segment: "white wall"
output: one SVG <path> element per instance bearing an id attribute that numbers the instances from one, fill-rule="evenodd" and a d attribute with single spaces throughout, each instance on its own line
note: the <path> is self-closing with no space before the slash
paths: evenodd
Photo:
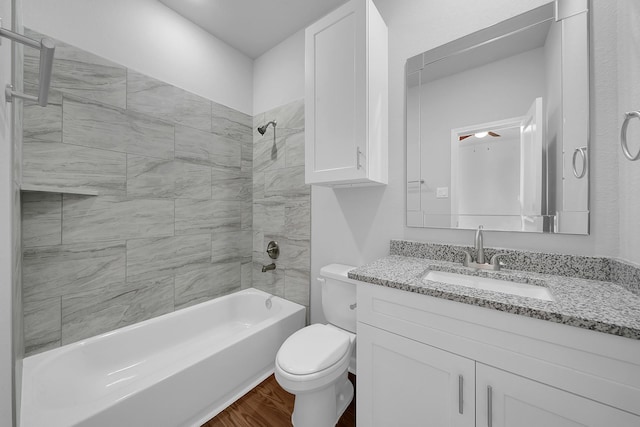
<path id="1" fill-rule="evenodd" d="M 253 79 L 253 114 L 255 115 L 297 100 L 304 98 L 305 63 L 304 54 L 304 29 L 302 29 L 254 60 Z"/>
<path id="2" fill-rule="evenodd" d="M 156 0 L 24 0 L 24 25 L 135 70 L 248 114 L 252 114 L 253 60 L 206 32 Z"/>
<path id="3" fill-rule="evenodd" d="M 618 30 L 618 70 L 619 82 L 618 93 L 619 97 L 618 114 L 619 125 L 621 126 L 624 112 L 640 111 L 640 49 L 640 3 L 636 0 L 619 0 Z M 620 207 L 620 257 L 625 260 L 640 264 L 640 222 L 638 218 L 640 211 L 640 160 L 632 163 L 623 157 L 620 149 L 619 153 Z M 628 125 L 628 139 L 630 149 L 634 155 L 640 148 L 640 121 L 635 119 Z"/>
<path id="4" fill-rule="evenodd" d="M 0 104 L 0 385 L 0 426 L 13 426 L 13 385 L 12 373 L 14 369 L 13 364 L 13 349 L 12 334 L 13 320 L 12 316 L 13 286 L 12 280 L 13 246 L 12 242 L 13 174 L 13 168 L 11 126 L 11 104 L 5 102 L 2 93 Z M 4 38 L 0 47 L 0 88 L 4 88 L 6 84 L 11 83 L 11 42 Z M 0 16 L 3 20 L 3 28 L 11 28 L 11 0 L 1 0 L 0 5 Z"/>

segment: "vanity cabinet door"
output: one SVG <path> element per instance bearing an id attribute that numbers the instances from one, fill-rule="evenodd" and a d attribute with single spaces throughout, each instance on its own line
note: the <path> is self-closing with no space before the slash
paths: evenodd
<path id="1" fill-rule="evenodd" d="M 387 47 L 387 28 L 371 0 L 351 0 L 308 27 L 305 33 L 305 180 L 307 184 L 316 184 L 329 186 L 378 184 L 387 182 Z"/>
<path id="2" fill-rule="evenodd" d="M 640 417 L 574 394 L 489 366 L 477 362 L 476 367 L 476 422 L 478 427 L 576 427 L 581 426 L 604 427 L 608 426 L 625 427 L 640 427 Z"/>
<path id="3" fill-rule="evenodd" d="M 362 323 L 358 323 L 357 336 L 358 342 L 357 409 L 357 425 L 363 427 L 415 426 L 460 427 L 471 427 L 475 425 L 475 387 L 474 383 L 475 367 L 474 361 Z"/>

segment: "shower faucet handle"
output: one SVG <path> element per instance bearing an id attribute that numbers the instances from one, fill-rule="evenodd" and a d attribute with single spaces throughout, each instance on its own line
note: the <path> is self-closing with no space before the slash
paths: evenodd
<path id="1" fill-rule="evenodd" d="M 267 246 L 266 252 L 272 260 L 273 259 L 277 259 L 279 256 L 280 251 L 278 243 L 275 241 L 270 241 Z"/>

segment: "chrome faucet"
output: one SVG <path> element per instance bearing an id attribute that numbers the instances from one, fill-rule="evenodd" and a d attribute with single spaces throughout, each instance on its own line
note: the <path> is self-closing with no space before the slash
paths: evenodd
<path id="1" fill-rule="evenodd" d="M 485 263 L 485 259 L 483 243 L 483 232 L 482 234 L 483 227 L 484 226 L 480 225 L 477 230 L 475 236 L 475 248 L 477 252 L 477 263 L 479 264 L 483 264 Z"/>
<path id="2" fill-rule="evenodd" d="M 474 263 L 472 255 L 464 249 L 465 259 L 462 264 L 467 267 L 500 271 L 501 265 L 498 258 L 506 253 L 497 253 L 492 256 L 489 263 L 486 262 L 483 239 L 483 227 L 481 224 L 476 231 L 474 243 L 474 247 L 476 251 L 476 260 Z"/>

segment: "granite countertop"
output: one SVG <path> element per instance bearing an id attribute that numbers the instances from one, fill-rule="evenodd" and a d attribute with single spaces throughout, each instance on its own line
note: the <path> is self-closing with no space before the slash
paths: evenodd
<path id="1" fill-rule="evenodd" d="M 446 261 L 395 255 L 391 255 L 352 270 L 348 274 L 350 278 L 365 282 L 493 309 L 634 339 L 640 340 L 640 295 L 636 295 L 621 285 L 606 281 L 504 269 L 500 271 L 487 271 L 464 267 L 460 264 Z M 445 271 L 503 279 L 548 287 L 556 301 L 547 301 L 437 282 L 421 280 L 428 270 Z"/>

